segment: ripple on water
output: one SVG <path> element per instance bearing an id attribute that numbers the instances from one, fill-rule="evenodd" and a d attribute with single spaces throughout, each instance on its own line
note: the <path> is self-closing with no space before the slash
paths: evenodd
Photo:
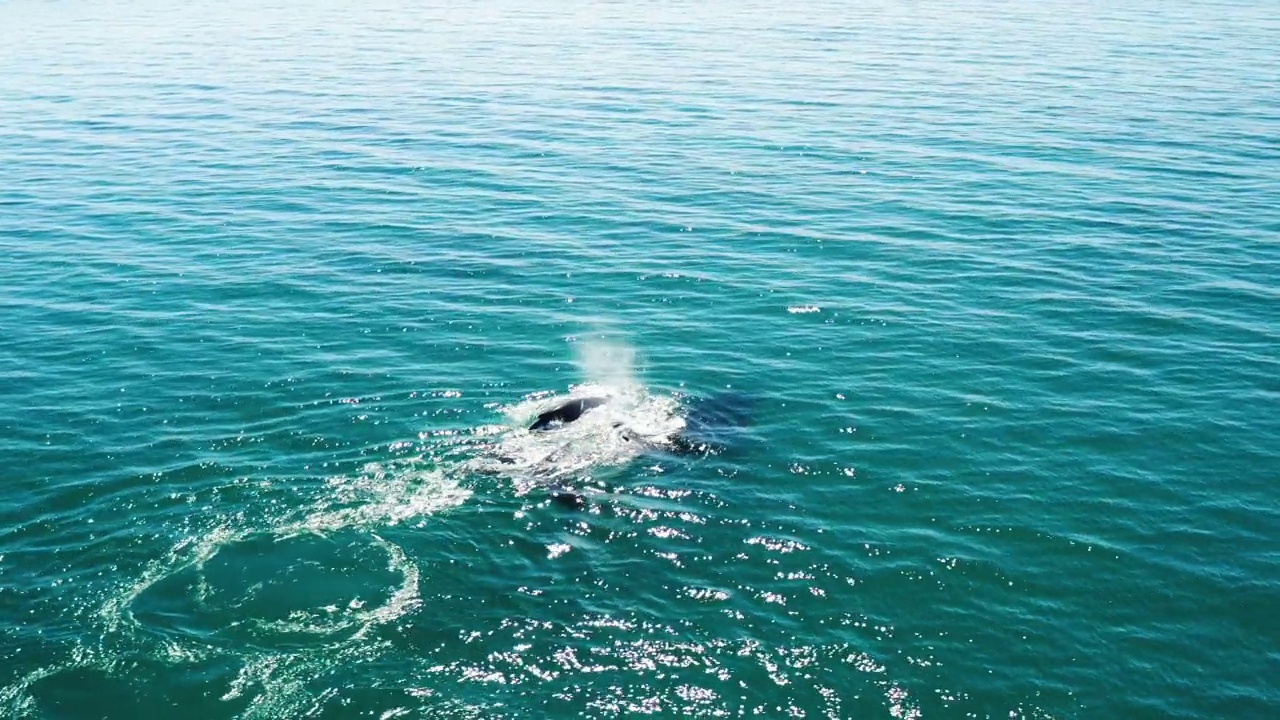
<path id="1" fill-rule="evenodd" d="M 292 650 L 345 641 L 364 632 L 376 621 L 400 615 L 411 609 L 417 598 L 418 569 L 406 559 L 402 550 L 375 534 L 338 530 L 323 536 L 309 534 L 284 537 L 266 533 L 221 538 L 213 547 L 195 549 L 193 562 L 139 589 L 128 606 L 128 614 L 140 630 L 156 634 L 172 645 L 198 648 Z"/>

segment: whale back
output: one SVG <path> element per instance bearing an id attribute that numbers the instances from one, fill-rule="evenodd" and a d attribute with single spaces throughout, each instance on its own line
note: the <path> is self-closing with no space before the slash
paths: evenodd
<path id="1" fill-rule="evenodd" d="M 570 423 L 576 420 L 589 410 L 607 403 L 607 399 L 602 397 L 585 397 L 571 400 L 556 407 L 541 413 L 529 427 L 529 431 L 534 432 L 549 429 L 554 425 Z"/>

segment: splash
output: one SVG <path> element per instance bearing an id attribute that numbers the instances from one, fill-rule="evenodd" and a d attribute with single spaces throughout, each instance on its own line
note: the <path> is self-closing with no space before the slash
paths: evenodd
<path id="1" fill-rule="evenodd" d="M 648 390 L 638 379 L 635 349 L 618 340 L 603 336 L 575 342 L 576 362 L 586 382 L 571 386 L 566 394 L 546 390 L 529 393 L 519 402 L 498 408 L 506 417 L 506 422 L 476 429 L 471 436 L 483 439 L 469 447 L 474 452 L 462 465 L 463 472 L 502 477 L 509 480 L 518 495 L 536 488 L 562 485 L 601 485 L 609 473 L 648 451 L 676 448 L 678 437 L 686 425 L 678 395 Z M 604 403 L 592 403 L 591 408 L 573 421 L 555 426 L 551 432 L 531 432 L 528 428 L 537 416 L 572 401 L 605 399 Z"/>
<path id="2" fill-rule="evenodd" d="M 586 384 L 572 387 L 567 395 L 532 394 L 520 402 L 502 409 L 509 419 L 505 432 L 498 435 L 464 466 L 468 471 L 503 476 L 511 481 L 518 495 L 533 489 L 566 483 L 594 483 L 647 451 L 669 447 L 685 426 L 678 398 L 668 394 L 652 394 L 638 384 L 627 387 Z M 574 399 L 607 396 L 608 402 L 583 414 L 579 419 L 549 432 L 531 432 L 526 429 L 532 419 L 541 413 Z"/>

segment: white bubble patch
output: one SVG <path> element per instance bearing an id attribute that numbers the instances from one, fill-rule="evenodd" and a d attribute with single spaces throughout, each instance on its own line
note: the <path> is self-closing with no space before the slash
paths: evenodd
<path id="1" fill-rule="evenodd" d="M 626 464 L 645 452 L 668 447 L 685 427 L 678 398 L 665 394 L 651 394 L 639 386 L 611 386 L 589 384 L 574 387 L 565 395 L 536 394 L 502 410 L 512 426 L 466 465 L 469 470 L 500 475 L 511 479 L 518 493 L 567 481 L 586 480 L 609 468 Z M 602 399 L 605 403 L 586 411 L 576 420 L 545 431 L 531 431 L 526 428 L 541 414 L 575 400 Z"/>

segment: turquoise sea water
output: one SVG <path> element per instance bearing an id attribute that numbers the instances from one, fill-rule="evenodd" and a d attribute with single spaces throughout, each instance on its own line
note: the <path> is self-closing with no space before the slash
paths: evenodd
<path id="1" fill-rule="evenodd" d="M 1270 2 L 724 2 L 234 3 L 196 9 L 176 3 L 17 2 L 0 6 L 0 715 L 21 718 L 375 718 L 628 716 L 898 718 L 1262 718 L 1280 715 L 1280 8 Z M 594 490 L 576 511 L 508 474 L 476 472 L 547 393 L 629 379 L 715 442 L 715 453 L 614 456 L 581 444 L 570 482 Z"/>

